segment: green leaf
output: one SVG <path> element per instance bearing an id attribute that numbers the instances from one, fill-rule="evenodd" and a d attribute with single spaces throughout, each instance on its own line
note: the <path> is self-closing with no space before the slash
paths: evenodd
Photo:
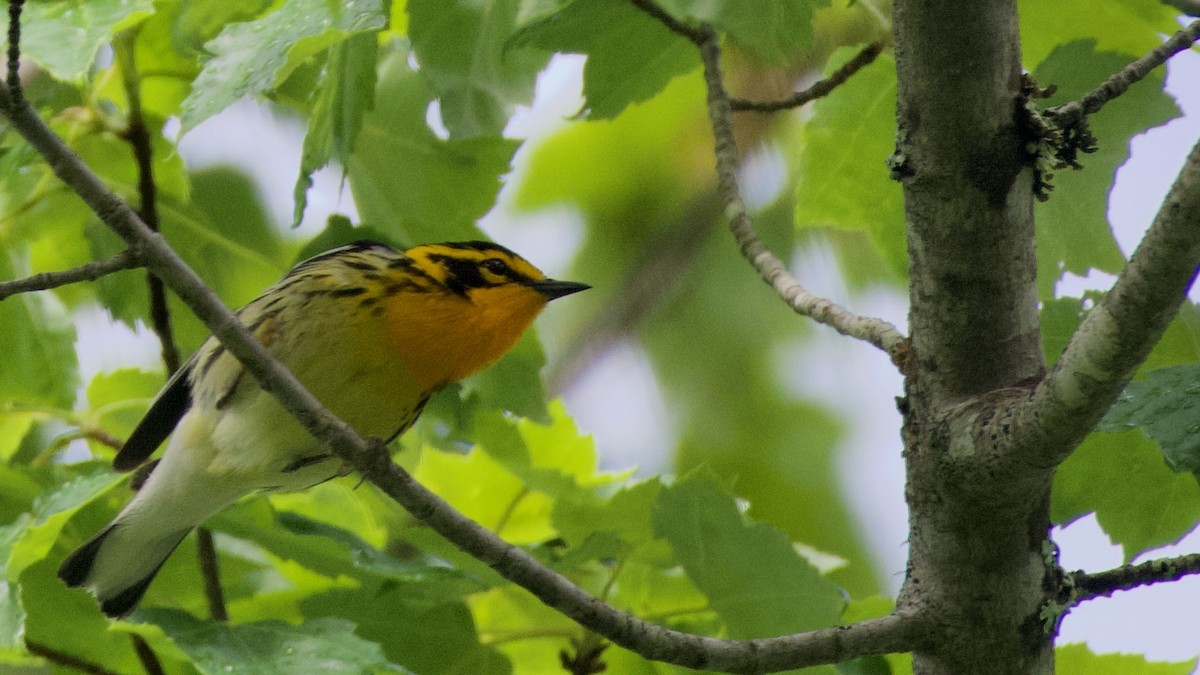
<path id="1" fill-rule="evenodd" d="M 1195 303 L 1185 302 L 1147 358 L 1139 368 L 1139 375 L 1169 366 L 1194 363 L 1200 360 L 1200 310 Z M 1083 299 L 1066 297 L 1043 301 L 1039 319 L 1042 326 L 1044 352 L 1049 363 L 1055 362 L 1065 348 L 1088 310 L 1103 298 L 1103 292 L 1088 292 Z"/>
<path id="2" fill-rule="evenodd" d="M 171 35 L 172 45 L 179 53 L 194 57 L 203 53 L 205 43 L 215 37 L 230 23 L 246 21 L 257 17 L 272 4 L 272 0 L 247 0 L 243 2 L 231 3 L 226 0 L 188 0 L 183 2 L 163 3 L 178 11 L 172 13 Z"/>
<path id="3" fill-rule="evenodd" d="M 1091 0 L 1060 0 L 1050 3 L 1039 0 L 1020 0 L 1019 5 L 1022 56 L 1029 70 L 1039 67 L 1054 49 L 1069 42 L 1080 40 L 1093 40 L 1097 49 L 1119 52 L 1132 57 L 1139 57 L 1162 43 L 1161 35 L 1174 33 L 1180 28 L 1176 18 L 1179 14 L 1164 3 L 1154 2 L 1095 2 Z M 1099 84 L 1103 77 L 1092 84 Z"/>
<path id="4" fill-rule="evenodd" d="M 476 448 L 464 455 L 428 449 L 424 450 L 414 476 L 424 485 L 435 492 L 463 514 L 503 535 L 507 540 L 517 543 L 535 543 L 544 541 L 554 536 L 554 531 L 550 524 L 551 499 L 543 494 L 530 491 L 516 475 L 489 453 Z"/>
<path id="5" fill-rule="evenodd" d="M 4 485 L 5 489 L 0 492 L 0 522 L 11 522 L 20 516 L 29 512 L 34 500 L 45 488 L 43 483 L 46 479 L 44 472 L 20 465 L 0 464 L 0 485 Z"/>
<path id="6" fill-rule="evenodd" d="M 432 606 L 410 603 L 403 588 L 386 588 L 380 591 L 336 590 L 304 600 L 301 605 L 306 616 L 341 616 L 354 622 L 356 634 L 379 645 L 390 660 L 423 675 L 508 675 L 513 671 L 510 663 L 491 649 L 480 645 L 470 611 L 463 603 L 448 603 Z"/>
<path id="7" fill-rule="evenodd" d="M 643 104 L 632 106 L 610 123 L 577 122 L 566 127 L 532 150 L 528 170 L 521 179 L 515 202 L 522 209 L 542 208 L 566 201 L 576 204 L 593 220 L 609 217 L 612 222 L 592 223 L 592 238 L 610 233 L 627 237 L 620 240 L 622 250 L 642 241 L 629 241 L 635 234 L 645 236 L 645 211 L 655 212 L 693 200 L 711 187 L 712 164 L 705 164 L 702 172 L 681 171 L 702 148 L 711 154 L 712 136 L 703 117 L 703 82 L 697 73 L 673 81 L 661 94 Z M 602 256 L 598 271 L 612 268 L 613 256 Z M 618 224 L 635 222 L 620 231 Z M 643 219 L 632 217 L 641 210 Z M 700 176 L 710 176 L 707 184 Z M 655 202 L 646 204 L 649 196 Z"/>
<path id="8" fill-rule="evenodd" d="M 614 118 L 631 104 L 654 98 L 672 79 L 699 67 L 699 57 L 696 47 L 629 3 L 606 0 L 576 0 L 561 10 L 532 23 L 517 33 L 512 40 L 514 45 L 532 44 L 547 50 L 586 54 L 583 91 L 589 117 L 596 119 Z"/>
<path id="9" fill-rule="evenodd" d="M 426 109 L 433 95 L 423 77 L 409 68 L 404 54 L 394 52 L 381 63 L 375 107 L 365 118 L 353 153 L 346 165 L 353 196 L 365 224 L 387 233 L 393 240 L 405 245 L 435 241 L 481 239 L 483 235 L 474 222 L 491 208 L 518 143 L 496 138 L 480 138 L 452 142 L 437 138 L 425 122 Z"/>
<path id="10" fill-rule="evenodd" d="M 375 33 L 359 33 L 333 46 L 321 77 L 318 90 L 309 115 L 309 126 L 304 142 L 299 176 L 294 189 L 294 210 L 292 227 L 299 225 L 307 203 L 307 191 L 312 185 L 312 174 L 334 159 L 344 165 L 353 147 L 365 115 L 374 105 L 375 79 L 377 67 L 378 48 Z"/>
<path id="11" fill-rule="evenodd" d="M 110 470 L 100 470 L 64 482 L 41 495 L 35 500 L 25 527 L 20 537 L 14 544 L 7 561 L 7 574 L 10 581 L 15 581 L 25 569 L 44 559 L 54 547 L 65 525 L 81 508 L 105 494 L 124 479 Z"/>
<path id="12" fill-rule="evenodd" d="M 1124 392 L 1097 427 L 1097 431 L 1116 432 L 1139 428 L 1160 447 L 1170 468 L 1177 472 L 1191 472 L 1200 475 L 1200 363 L 1159 369 L 1149 372 L 1145 379 L 1130 382 Z"/>
<path id="13" fill-rule="evenodd" d="M 181 133 L 185 133 L 204 120 L 242 98 L 261 95 L 278 86 L 308 58 L 356 33 L 381 30 L 386 24 L 387 12 L 381 0 L 347 0 L 343 2 L 330 2 L 326 0 L 287 0 L 278 8 L 258 20 L 230 24 L 215 38 L 205 45 L 205 49 L 213 55 L 196 78 L 192 90 L 182 104 Z"/>
<path id="14" fill-rule="evenodd" d="M 1067 644 L 1055 647 L 1054 671 L 1059 675 L 1187 675 L 1192 672 L 1197 660 L 1169 663 L 1148 661 L 1140 655 L 1126 654 L 1093 654 L 1085 644 Z"/>
<path id="15" fill-rule="evenodd" d="M 1180 112 L 1170 97 L 1162 91 L 1163 79 L 1158 73 L 1152 74 L 1087 119 L 1099 143 L 1099 151 L 1082 156 L 1083 171 L 1063 169 L 1053 177 L 1054 190 L 1049 200 L 1036 205 L 1037 228 L 1036 237 L 1039 292 L 1043 299 L 1053 298 L 1054 284 L 1065 271 L 1084 277 L 1091 268 L 1115 274 L 1124 266 L 1125 259 L 1112 235 L 1107 218 L 1108 194 L 1117 170 L 1129 158 L 1129 143 L 1133 137 L 1179 116 Z M 1075 99 L 1130 62 L 1132 57 L 1110 52 L 1097 52 L 1092 41 L 1077 41 L 1056 48 L 1038 68 L 1034 76 L 1041 85 L 1058 85 L 1057 95 L 1040 105 L 1049 107 Z"/>
<path id="16" fill-rule="evenodd" d="M 385 669 L 391 672 L 408 672 L 391 665 L 378 644 L 354 636 L 354 624 L 344 620 L 331 618 L 313 618 L 298 626 L 276 621 L 256 622 L 232 626 L 222 622 L 199 620 L 186 613 L 174 610 L 147 609 L 139 612 L 139 617 L 158 625 L 192 660 L 203 672 L 251 672 L 263 675 L 310 672 L 358 674 Z"/>
<path id="17" fill-rule="evenodd" d="M 356 241 L 367 240 L 379 241 L 389 243 L 389 237 L 375 228 L 355 226 L 346 216 L 334 214 L 329 216 L 325 227 L 322 231 L 307 242 L 293 258 L 292 265 L 316 256 L 331 249 Z"/>
<path id="18" fill-rule="evenodd" d="M 91 663 L 103 664 L 108 672 L 125 673 L 143 672 L 128 636 L 109 630 L 110 620 L 103 616 L 95 599 L 89 592 L 81 588 L 68 589 L 56 575 L 59 560 L 44 559 L 26 569 L 19 579 L 20 602 L 26 613 L 23 638 L 26 642 L 53 646 L 55 650 L 77 657 Z"/>
<path id="19" fill-rule="evenodd" d="M 531 103 L 537 73 L 547 64 L 550 54 L 533 48 L 507 45 L 514 30 L 520 0 L 495 0 L 485 3 L 462 0 L 408 0 L 407 5 L 410 38 L 422 73 L 429 79 L 440 100 L 442 120 L 452 138 L 462 139 L 485 135 L 499 135 L 506 125 L 515 105 Z"/>
<path id="20" fill-rule="evenodd" d="M 0 350 L 5 364 L 0 369 L 0 399 L 28 404 L 42 404 L 70 408 L 78 384 L 77 359 L 74 348 L 75 330 L 60 302 L 54 296 L 43 293 L 23 293 L 0 301 Z M 9 280 L 28 275 L 28 267 L 20 254 L 14 249 L 0 249 L 0 279 Z"/>
<path id="21" fill-rule="evenodd" d="M 888 54 L 881 54 L 874 63 L 860 71 L 832 94 L 814 103 L 812 120 L 796 128 L 791 146 L 796 166 L 795 201 L 795 223 L 797 227 L 828 227 L 866 231 L 897 277 L 903 278 L 906 274 L 907 260 L 902 189 L 896 181 L 890 179 L 886 161 L 895 148 L 895 111 L 896 87 L 894 59 Z M 827 71 L 834 69 L 857 53 L 857 49 L 843 48 L 830 59 Z"/>
<path id="22" fill-rule="evenodd" d="M 546 394 L 540 371 L 546 362 L 545 353 L 534 329 L 529 329 L 512 349 L 493 365 L 462 383 L 463 396 L 476 395 L 481 406 L 505 411 L 546 424 L 552 421 L 547 409 Z"/>
<path id="23" fill-rule="evenodd" d="M 248 302 L 281 277 L 287 269 L 287 255 L 278 232 L 265 213 L 256 188 L 244 174 L 227 167 L 215 167 L 192 174 L 191 204 L 186 204 L 174 199 L 162 199 L 159 204 L 163 235 L 173 247 L 229 306 L 236 308 Z M 170 307 L 178 341 L 185 350 L 193 350 L 209 335 L 209 331 L 184 304 L 171 296 Z"/>
<path id="24" fill-rule="evenodd" d="M 1177 542 L 1194 528 L 1200 517 L 1200 486 L 1193 475 L 1172 472 L 1153 442 L 1136 432 L 1094 433 L 1063 463 L 1055 474 L 1051 504 L 1051 518 L 1057 524 L 1065 524 L 1088 512 L 1095 512 L 1098 523 L 1113 543 L 1122 545 L 1126 562 L 1148 550 Z"/>
<path id="25" fill-rule="evenodd" d="M 107 373 L 100 373 L 89 383 L 86 393 L 89 408 L 87 415 L 92 423 L 118 439 L 125 439 L 141 419 L 151 401 L 164 384 L 164 376 L 160 373 L 150 373 L 135 369 L 124 369 Z"/>
<path id="26" fill-rule="evenodd" d="M 655 534 L 668 540 L 689 577 L 705 594 L 727 625 L 733 638 L 767 637 L 805 631 L 832 624 L 842 613 L 845 603 L 837 587 L 820 577 L 816 569 L 795 551 L 785 535 L 764 523 L 750 523 L 739 513 L 733 498 L 721 490 L 711 478 L 694 473 L 679 482 L 662 490 L 653 518 Z"/>
<path id="27" fill-rule="evenodd" d="M 117 32 L 135 25 L 150 15 L 154 10 L 153 0 L 58 0 L 53 2 L 29 2 L 24 5 L 21 24 L 22 31 L 20 44 L 22 55 L 31 59 L 59 80 L 81 85 L 90 70 L 100 47 L 110 41 Z M 3 18 L 4 36 L 7 36 L 8 16 L 6 11 Z M 3 44 L 6 50 L 8 42 L 5 37 Z"/>
<path id="28" fill-rule="evenodd" d="M 739 44 L 752 50 L 767 61 L 779 65 L 787 57 L 810 47 L 813 40 L 813 14 L 816 9 L 830 5 L 829 0 L 741 0 L 737 2 L 712 2 L 708 0 L 663 0 L 659 5 L 676 18 L 693 25 L 711 24 L 720 32 L 726 34 Z"/>
<path id="29" fill-rule="evenodd" d="M 16 588 L 10 584 L 6 582 L 0 584 L 0 649 L 11 649 L 23 647 L 22 637 L 25 615 L 24 611 L 20 605 L 19 598 Z"/>
<path id="30" fill-rule="evenodd" d="M 156 3 L 156 13 L 138 27 L 135 60 L 142 77 L 139 83 L 143 111 L 149 116 L 164 119 L 180 113 L 182 102 L 191 91 L 194 79 L 201 69 L 200 60 L 205 57 L 204 44 L 218 35 L 227 24 L 254 19 L 272 4 L 272 0 L 249 0 L 233 3 L 226 0 L 170 0 Z M 102 92 L 116 100 L 125 100 L 119 78 L 110 78 L 107 82 L 101 79 Z"/>
<path id="31" fill-rule="evenodd" d="M 274 512 L 266 499 L 258 499 L 236 505 L 214 516 L 208 525 L 219 531 L 255 542 L 280 558 L 295 561 L 323 575 L 333 578 L 343 575 L 357 579 L 367 587 L 378 587 L 383 583 L 403 589 L 409 602 L 435 604 L 459 599 L 488 588 L 484 582 L 468 574 L 451 568 L 397 559 L 383 553 L 349 531 L 290 512 Z"/>
<path id="32" fill-rule="evenodd" d="M 607 499 L 595 502 L 573 501 L 561 501 L 556 503 L 553 516 L 555 527 L 566 541 L 575 547 L 582 546 L 588 538 L 599 533 L 613 533 L 628 546 L 636 546 L 650 543 L 654 537 L 651 516 L 663 486 L 658 477 L 624 487 Z"/>

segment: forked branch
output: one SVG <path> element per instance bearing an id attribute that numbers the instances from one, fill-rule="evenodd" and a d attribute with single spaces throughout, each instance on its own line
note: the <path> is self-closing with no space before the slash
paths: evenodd
<path id="1" fill-rule="evenodd" d="M 492 567 L 504 577 L 524 587 L 548 605 L 609 640 L 649 658 L 689 667 L 729 672 L 765 673 L 839 661 L 865 655 L 909 651 L 918 646 L 925 631 L 924 620 L 916 614 L 897 613 L 847 626 L 840 626 L 788 636 L 753 640 L 725 640 L 669 630 L 613 608 L 461 514 L 393 464 L 384 443 L 366 440 L 327 410 L 251 336 L 232 313 L 156 232 L 152 232 L 48 127 L 28 104 L 11 96 L 0 87 L 0 107 L 16 130 L 40 153 L 61 180 L 78 193 L 98 217 L 123 238 L 140 259 L 182 299 L 265 390 L 271 393 L 317 439 L 352 464 L 362 475 L 452 543 Z"/>
<path id="2" fill-rule="evenodd" d="M 1064 460 L 1108 409 L 1175 316 L 1195 278 L 1200 255 L 1200 145 L 1196 143 L 1149 230 L 1103 300 L 1087 314 L 1054 367 L 1027 398 L 1014 409 L 1010 441 L 1028 455 L 1028 461 L 1040 466 L 1052 466 Z"/>
<path id="3" fill-rule="evenodd" d="M 700 46 L 706 84 L 708 111 L 714 134 L 718 185 L 725 202 L 725 213 L 730 222 L 730 227 L 744 257 L 751 263 L 761 276 L 794 311 L 831 327 L 844 335 L 863 340 L 881 349 L 899 365 L 905 338 L 893 325 L 881 319 L 856 315 L 843 307 L 806 289 L 788 271 L 783 262 L 765 246 L 756 232 L 741 194 L 737 179 L 738 158 L 732 120 L 732 105 L 724 86 L 721 65 L 719 37 L 711 28 L 705 28 Z"/>

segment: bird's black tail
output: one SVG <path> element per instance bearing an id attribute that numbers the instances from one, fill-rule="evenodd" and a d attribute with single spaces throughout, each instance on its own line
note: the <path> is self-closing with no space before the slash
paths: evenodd
<path id="1" fill-rule="evenodd" d="M 134 578 L 121 580 L 117 585 L 107 584 L 95 577 L 97 564 L 103 556 L 114 555 L 111 539 L 121 526 L 121 522 L 113 522 L 65 558 L 58 571 L 58 575 L 69 587 L 86 586 L 95 593 L 105 614 L 112 617 L 119 617 L 128 614 L 138 603 L 170 554 L 191 530 L 185 530 L 153 547 L 153 551 L 134 551 L 134 555 L 158 555 L 158 559 L 148 572 Z"/>

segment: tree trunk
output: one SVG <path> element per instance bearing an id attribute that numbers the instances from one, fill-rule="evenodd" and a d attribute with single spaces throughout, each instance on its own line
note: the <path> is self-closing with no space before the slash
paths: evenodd
<path id="1" fill-rule="evenodd" d="M 1047 558 L 1048 507 L 1052 469 L 1019 464 L 1007 438 L 1007 404 L 1023 399 L 1044 369 L 1037 310 L 1032 181 L 1017 120 L 1021 94 L 1021 67 L 1016 1 L 896 0 L 894 14 L 899 99 L 896 167 L 904 187 L 911 280 L 911 352 L 907 368 L 904 439 L 908 470 L 906 494 L 910 510 L 910 560 L 899 604 L 935 615 L 938 634 L 914 654 L 914 672 L 930 674 L 1040 673 L 1053 671 L 1052 639 L 1038 615 L 1045 597 L 1043 582 L 1055 567 Z"/>

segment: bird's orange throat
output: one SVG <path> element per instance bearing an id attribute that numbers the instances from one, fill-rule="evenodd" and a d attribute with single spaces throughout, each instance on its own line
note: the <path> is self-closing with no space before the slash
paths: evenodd
<path id="1" fill-rule="evenodd" d="M 497 360 L 513 346 L 547 303 L 546 296 L 524 285 L 470 289 L 469 297 L 440 293 L 399 293 L 388 298 L 384 312 L 386 343 L 406 363 L 421 391 L 431 391 L 471 375 Z"/>

